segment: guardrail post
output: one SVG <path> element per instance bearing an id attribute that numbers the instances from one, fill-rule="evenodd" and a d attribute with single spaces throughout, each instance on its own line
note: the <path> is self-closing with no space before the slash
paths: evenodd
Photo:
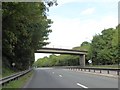
<path id="1" fill-rule="evenodd" d="M 18 77 L 15 79 L 18 80 Z"/>
<path id="2" fill-rule="evenodd" d="M 107 70 L 108 75 L 109 74 L 109 70 Z"/>
<path id="3" fill-rule="evenodd" d="M 7 84 L 3 83 L 2 82 L 2 86 L 5 86 Z"/>
<path id="4" fill-rule="evenodd" d="M 95 68 L 94 71 L 95 73 Z"/>
<path id="5" fill-rule="evenodd" d="M 82 72 L 82 67 L 81 70 Z"/>
<path id="6" fill-rule="evenodd" d="M 90 73 L 90 68 L 89 71 Z"/>
<path id="7" fill-rule="evenodd" d="M 119 70 L 117 70 L 117 75 L 119 75 Z"/>
<path id="8" fill-rule="evenodd" d="M 100 73 L 102 73 L 101 70 L 100 68 Z"/>

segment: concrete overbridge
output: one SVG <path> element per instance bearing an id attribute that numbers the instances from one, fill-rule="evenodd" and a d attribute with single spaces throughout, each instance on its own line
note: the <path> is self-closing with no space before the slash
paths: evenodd
<path id="1" fill-rule="evenodd" d="M 83 67 L 85 66 L 85 55 L 87 55 L 87 51 L 74 50 L 68 49 L 52 48 L 42 48 L 34 52 L 37 53 L 47 53 L 60 54 L 65 54 L 78 55 L 80 56 L 79 63 L 80 61 L 80 66 Z"/>

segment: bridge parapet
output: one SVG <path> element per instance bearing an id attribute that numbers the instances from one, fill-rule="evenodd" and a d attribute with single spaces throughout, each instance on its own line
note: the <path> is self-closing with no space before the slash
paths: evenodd
<path id="1" fill-rule="evenodd" d="M 82 54 L 86 55 L 87 53 L 87 51 L 74 50 L 70 49 L 66 49 L 54 48 L 42 48 L 34 52 L 37 53 L 50 53 L 63 54 L 67 54 L 80 55 L 84 55 Z"/>

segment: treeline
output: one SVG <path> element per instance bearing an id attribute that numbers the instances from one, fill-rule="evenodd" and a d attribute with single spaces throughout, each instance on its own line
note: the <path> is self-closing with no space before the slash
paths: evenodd
<path id="1" fill-rule="evenodd" d="M 118 31 L 120 27 L 117 26 L 116 29 L 111 28 L 103 30 L 101 33 L 102 34 L 96 35 L 94 36 L 91 44 L 90 51 L 89 49 L 91 58 L 93 60 L 94 64 L 106 65 L 107 63 L 107 65 L 112 64 L 118 64 L 119 60 L 119 58 L 120 58 L 118 53 L 119 51 L 118 38 L 119 40 L 118 35 Z"/>
<path id="2" fill-rule="evenodd" d="M 88 64 L 88 60 L 92 59 L 93 65 L 109 65 L 118 64 L 119 60 L 120 60 L 119 51 L 120 45 L 118 43 L 118 31 L 120 27 L 118 26 L 117 25 L 116 29 L 112 28 L 104 29 L 100 34 L 96 34 L 93 38 L 91 42 L 84 41 L 80 46 L 72 48 L 75 50 L 83 50 L 88 51 L 88 54 L 86 56 L 86 64 Z M 41 58 L 36 61 L 34 65 L 37 66 L 41 67 L 42 66 L 67 66 L 65 65 L 70 66 L 74 66 L 79 65 L 79 56 L 71 55 L 61 55 L 57 56 L 53 54 L 48 57 Z"/>
<path id="3" fill-rule="evenodd" d="M 6 67 L 12 68 L 12 63 L 16 63 L 15 64 L 14 68 L 17 70 L 22 70 L 26 69 L 33 64 L 34 60 L 34 51 L 50 43 L 45 41 L 48 39 L 48 35 L 52 31 L 48 28 L 51 27 L 52 22 L 51 20 L 47 18 L 47 16 L 46 12 L 48 9 L 44 4 L 43 2 L 3 2 L 2 5 L 2 65 Z"/>
<path id="4" fill-rule="evenodd" d="M 67 66 L 65 65 L 69 66 L 73 65 L 71 66 L 79 65 L 79 57 L 78 56 L 66 55 L 62 55 L 58 56 L 53 54 L 54 55 L 51 55 L 48 57 L 41 58 L 37 60 L 34 64 L 34 66 L 42 67 L 46 67 L 47 65 L 47 67 L 54 66 Z"/>

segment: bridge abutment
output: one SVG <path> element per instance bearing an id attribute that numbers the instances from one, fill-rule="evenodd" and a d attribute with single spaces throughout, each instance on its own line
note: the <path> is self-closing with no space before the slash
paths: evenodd
<path id="1" fill-rule="evenodd" d="M 80 55 L 80 57 L 79 62 L 81 67 L 85 67 L 85 55 Z"/>

